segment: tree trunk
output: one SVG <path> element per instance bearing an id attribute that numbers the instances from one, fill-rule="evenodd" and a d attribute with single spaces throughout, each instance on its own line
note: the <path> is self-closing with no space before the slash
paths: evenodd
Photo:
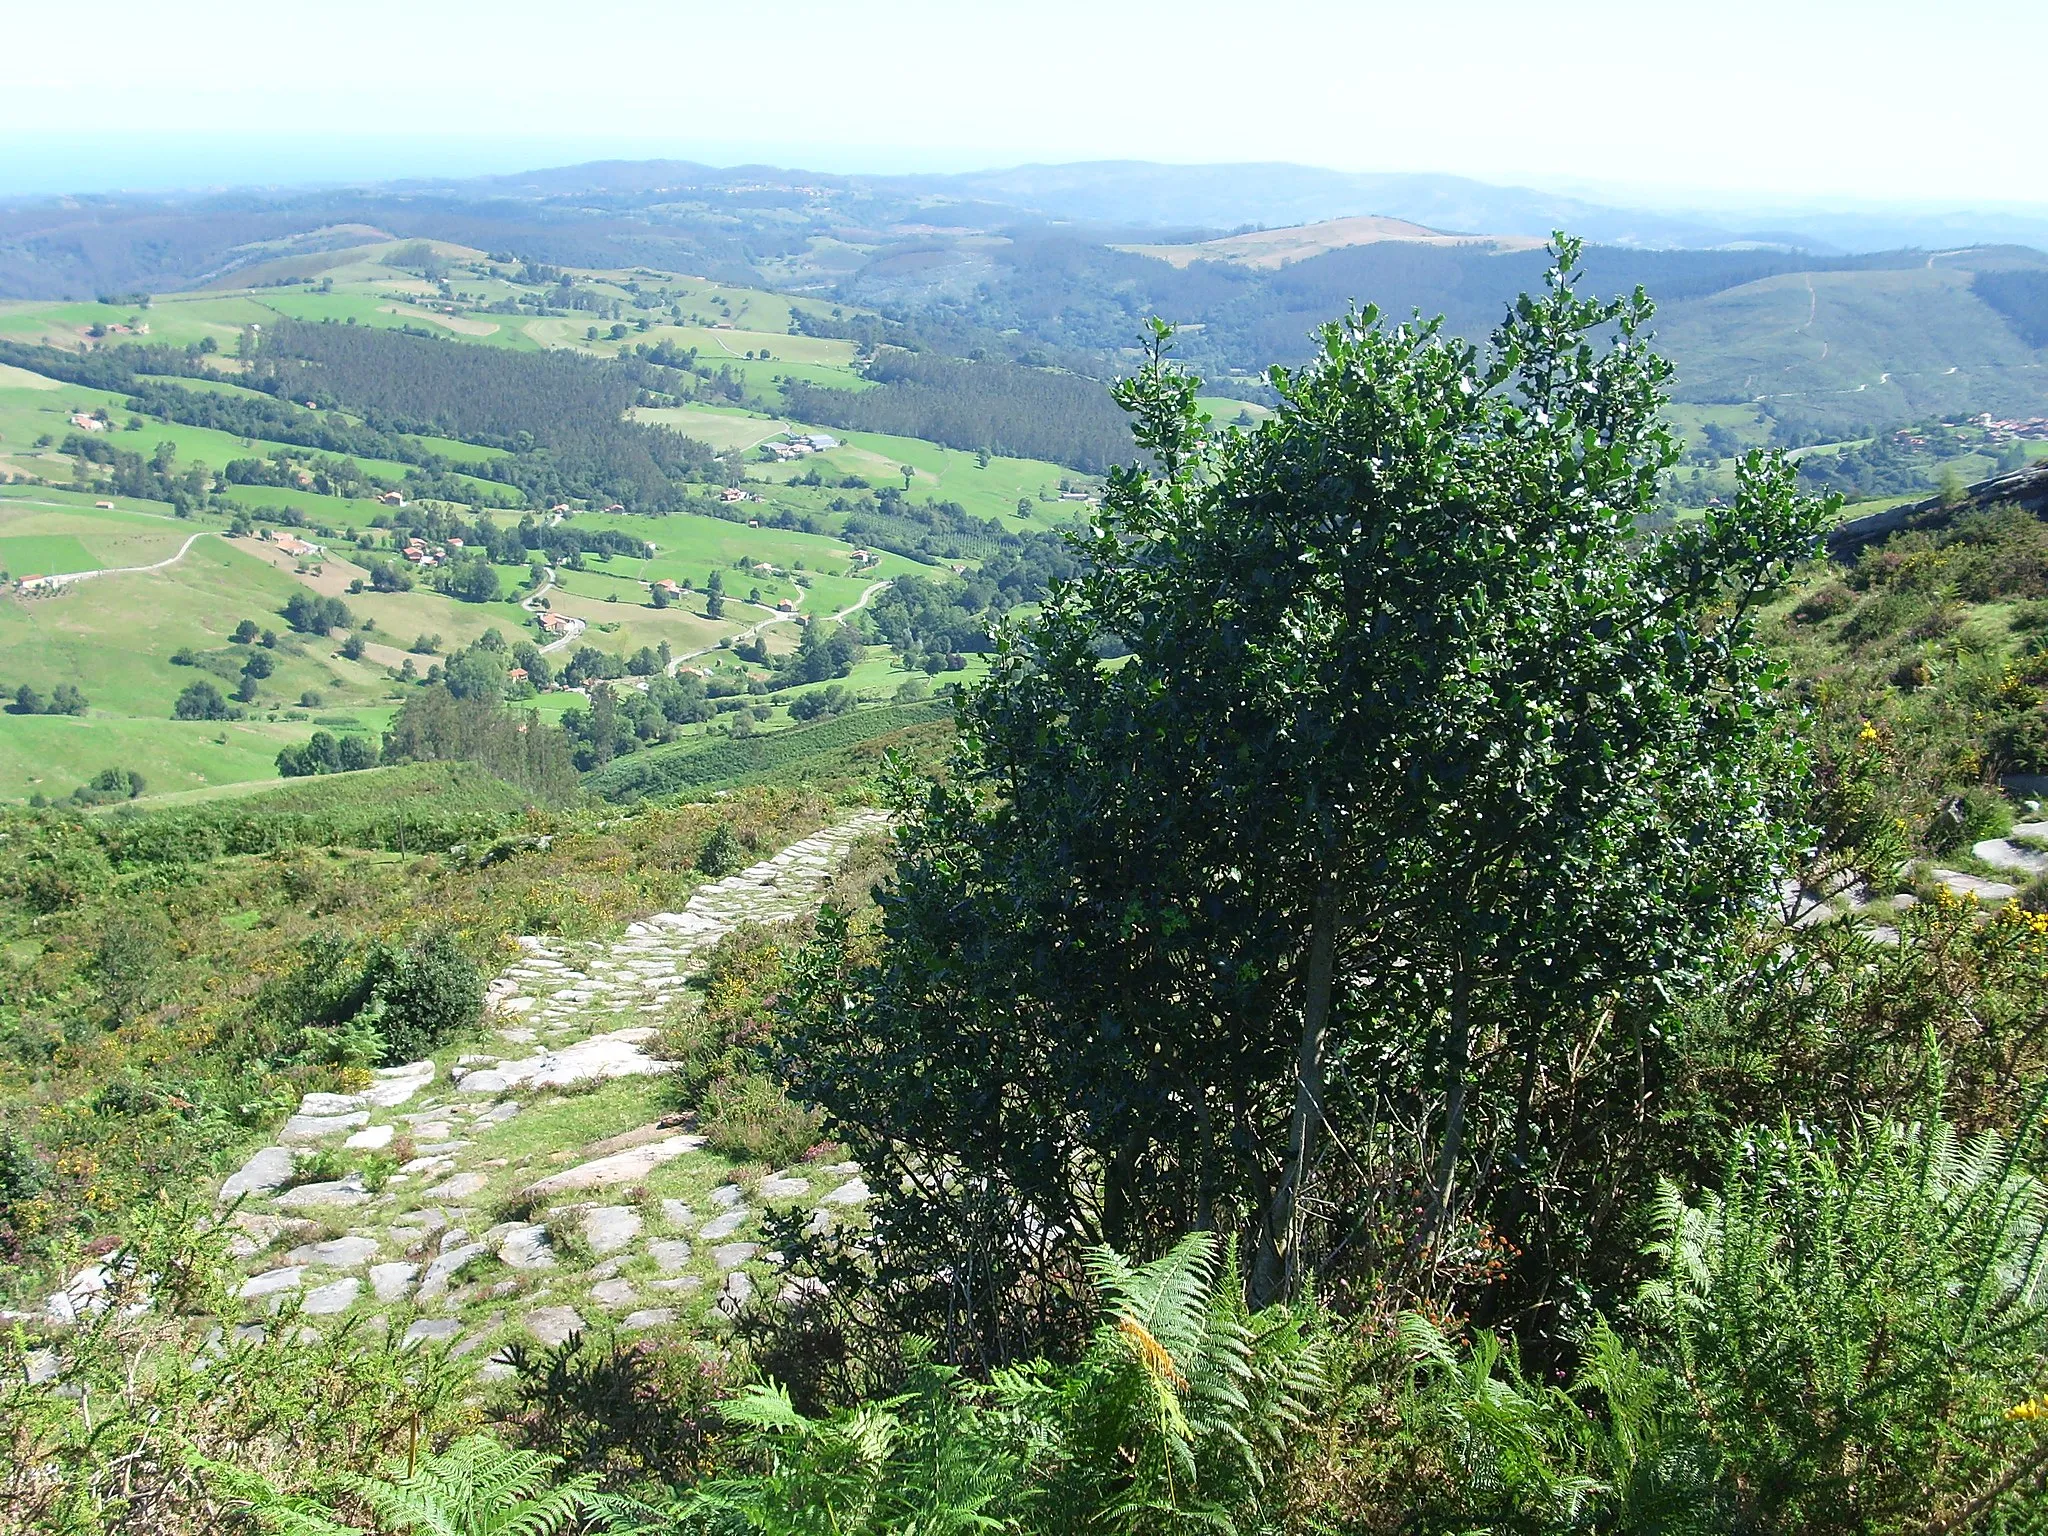
<path id="1" fill-rule="evenodd" d="M 1447 1224 L 1462 1143 L 1470 1052 L 1470 980 L 1462 955 L 1453 978 L 1446 1040 L 1444 1106 L 1442 1141 L 1432 1182 L 1429 1217 L 1425 1238 L 1431 1245 L 1440 1242 Z"/>
<path id="2" fill-rule="evenodd" d="M 1335 868 L 1336 842 L 1334 831 L 1326 835 L 1323 864 L 1311 906 L 1311 927 L 1297 1066 L 1297 1090 L 1285 1160 L 1267 1207 L 1265 1233 L 1252 1278 L 1250 1298 L 1254 1308 L 1269 1305 L 1291 1290 L 1300 1278 L 1300 1255 L 1293 1231 L 1297 1201 L 1321 1108 L 1324 1083 L 1324 1056 L 1333 997 L 1336 934 L 1339 912 L 1339 885 Z"/>

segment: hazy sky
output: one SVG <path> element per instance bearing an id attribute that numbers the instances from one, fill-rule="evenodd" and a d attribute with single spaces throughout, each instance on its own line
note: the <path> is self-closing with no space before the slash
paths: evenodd
<path id="1" fill-rule="evenodd" d="M 1745 201 L 2048 202 L 2048 138 L 2040 128 L 2040 72 L 2048 51 L 2048 0 L 1981 0 L 1966 9 L 1913 0 L 1592 0 L 1564 7 L 1482 0 L 1265 0 L 1098 0 L 703 3 L 699 0 L 297 0 L 101 0 L 90 8 L 11 6 L 0 23 L 7 64 L 0 99 L 0 192 L 516 169 L 604 156 L 766 160 L 821 169 L 963 169 L 1041 159 L 1288 160 L 1354 170 L 1439 171 L 1546 185 L 1733 194 Z"/>

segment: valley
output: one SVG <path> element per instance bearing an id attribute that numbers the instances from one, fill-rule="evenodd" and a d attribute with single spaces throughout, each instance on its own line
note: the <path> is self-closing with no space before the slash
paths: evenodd
<path id="1" fill-rule="evenodd" d="M 861 1532 L 1616 1532 L 2034 1532 L 2048 1482 L 2048 1147 L 2048 254 L 2023 244 L 1852 240 L 1842 217 L 1730 226 L 1447 178 L 1120 162 L 897 177 L 625 160 L 469 179 L 18 200 L 0 214 L 0 1527 L 85 1536 Z"/>

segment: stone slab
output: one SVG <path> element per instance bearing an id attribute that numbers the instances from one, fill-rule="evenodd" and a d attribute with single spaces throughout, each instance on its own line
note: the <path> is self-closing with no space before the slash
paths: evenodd
<path id="1" fill-rule="evenodd" d="M 641 1233 L 643 1222 L 638 1212 L 627 1206 L 595 1207 L 585 1213 L 581 1222 L 582 1233 L 594 1253 L 601 1255 L 615 1253 L 628 1246 Z"/>
<path id="2" fill-rule="evenodd" d="M 240 1168 L 222 1184 L 220 1199 L 225 1202 L 243 1195 L 267 1193 L 282 1187 L 289 1181 L 295 1166 L 295 1154 L 289 1147 L 273 1146 L 256 1151 Z"/>
<path id="3" fill-rule="evenodd" d="M 706 1138 L 693 1134 L 680 1134 L 582 1163 L 539 1180 L 527 1187 L 527 1194 L 543 1196 L 578 1190 L 594 1189 L 639 1183 L 656 1167 L 703 1147 Z"/>
<path id="4" fill-rule="evenodd" d="M 564 1342 L 573 1333 L 583 1331 L 585 1324 L 579 1313 L 571 1306 L 550 1306 L 536 1309 L 526 1314 L 523 1320 L 528 1331 L 543 1345 L 556 1346 Z"/>
<path id="5" fill-rule="evenodd" d="M 306 1292 L 302 1305 L 304 1312 L 313 1315 L 334 1315 L 345 1311 L 353 1304 L 361 1290 L 361 1281 L 354 1277 L 347 1277 Z"/>

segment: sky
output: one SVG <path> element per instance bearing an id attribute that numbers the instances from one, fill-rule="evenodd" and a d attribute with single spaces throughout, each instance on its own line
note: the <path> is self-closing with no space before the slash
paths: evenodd
<path id="1" fill-rule="evenodd" d="M 1288 161 L 1355 171 L 1442 172 L 1658 204 L 1981 206 L 2048 203 L 2048 159 L 2039 125 L 2039 71 L 2048 51 L 2048 2 L 1988 0 L 1951 12 L 1922 0 L 1589 0 L 1565 7 L 1477 0 L 1392 4 L 1377 0 L 1087 0 L 883 0 L 705 4 L 698 0 L 297 0 L 99 0 L 89 9 L 20 5 L 0 14 L 7 64 L 0 100 L 0 194 L 461 175 L 604 158 L 672 157 L 841 171 L 946 171 L 1067 160 Z"/>

